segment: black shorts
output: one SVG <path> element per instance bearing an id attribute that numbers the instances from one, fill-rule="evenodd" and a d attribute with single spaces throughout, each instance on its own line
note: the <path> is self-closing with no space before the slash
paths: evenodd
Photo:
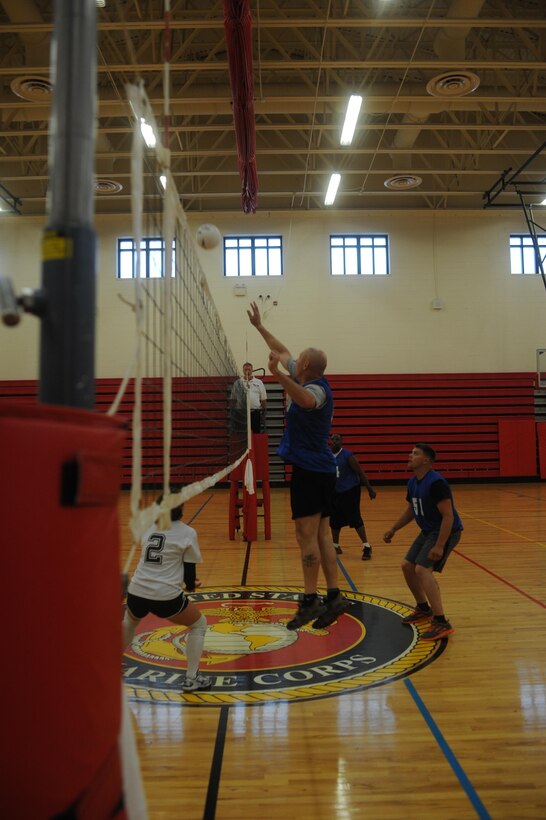
<path id="1" fill-rule="evenodd" d="M 168 619 L 182 612 L 188 606 L 189 600 L 183 592 L 174 599 L 166 600 L 155 600 L 145 598 L 128 593 L 127 596 L 127 607 L 129 611 L 135 618 L 140 619 L 151 613 L 158 617 Z"/>
<path id="2" fill-rule="evenodd" d="M 322 473 L 309 471 L 294 465 L 290 485 L 290 496 L 292 516 L 293 520 L 299 518 L 315 515 L 320 512 L 322 518 L 329 517 L 331 512 L 333 496 L 335 492 L 336 473 Z"/>
<path id="3" fill-rule="evenodd" d="M 357 485 L 344 492 L 334 494 L 332 513 L 330 517 L 330 525 L 332 529 L 338 530 L 345 526 L 349 526 L 355 529 L 357 529 L 364 525 L 360 512 L 361 486 Z"/>

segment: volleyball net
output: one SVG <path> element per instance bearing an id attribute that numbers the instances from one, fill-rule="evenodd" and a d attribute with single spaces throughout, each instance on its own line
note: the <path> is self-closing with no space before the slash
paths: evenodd
<path id="1" fill-rule="evenodd" d="M 132 252 L 129 256 L 134 278 L 135 344 L 131 378 L 125 379 L 111 412 L 116 410 L 129 380 L 134 390 L 132 429 L 131 530 L 134 544 L 138 544 L 144 531 L 155 522 L 162 528 L 170 527 L 170 510 L 225 478 L 244 459 L 250 439 L 249 409 L 234 409 L 232 399 L 238 369 L 198 257 L 198 251 L 170 171 L 169 152 L 161 142 L 152 107 L 142 84 L 128 85 L 128 95 L 134 116 L 134 125 L 131 170 L 132 190 Z M 132 557 L 132 551 L 123 570 L 128 570 Z"/>

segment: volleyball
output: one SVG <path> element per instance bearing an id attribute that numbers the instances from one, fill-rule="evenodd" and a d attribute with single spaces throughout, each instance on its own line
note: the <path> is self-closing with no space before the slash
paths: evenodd
<path id="1" fill-rule="evenodd" d="M 216 226 L 211 224 L 203 224 L 197 229 L 196 238 L 198 245 L 204 249 L 209 250 L 218 246 L 222 238 L 220 232 Z"/>

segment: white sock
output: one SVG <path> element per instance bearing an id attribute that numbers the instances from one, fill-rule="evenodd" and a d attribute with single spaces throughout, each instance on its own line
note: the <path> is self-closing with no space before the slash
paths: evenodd
<path id="1" fill-rule="evenodd" d="M 196 677 L 203 648 L 207 625 L 207 620 L 202 614 L 198 620 L 188 627 L 188 636 L 186 640 L 187 674 L 186 672 L 187 677 L 192 678 Z"/>

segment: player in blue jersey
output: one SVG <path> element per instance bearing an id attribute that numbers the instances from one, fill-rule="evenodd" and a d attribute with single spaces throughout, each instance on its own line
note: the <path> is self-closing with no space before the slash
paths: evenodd
<path id="1" fill-rule="evenodd" d="M 329 528 L 329 519 L 336 478 L 335 460 L 328 445 L 329 434 L 333 413 L 333 399 L 331 389 L 324 375 L 327 361 L 324 352 L 315 348 L 306 348 L 295 361 L 286 347 L 263 326 L 257 303 L 252 303 L 248 315 L 251 323 L 263 337 L 270 350 L 268 366 L 271 373 L 282 386 L 291 401 L 286 416 L 286 427 L 277 453 L 292 466 L 290 493 L 292 516 L 295 523 L 296 537 L 301 553 L 304 581 L 304 593 L 295 617 L 286 626 L 291 631 L 313 620 L 313 628 L 323 628 L 332 623 L 348 606 L 348 601 L 341 595 L 338 585 L 336 555 Z M 317 593 L 319 566 L 326 577 L 327 595 L 322 602 Z M 280 364 L 287 370 L 288 375 L 279 370 Z"/>
<path id="2" fill-rule="evenodd" d="M 361 485 L 366 486 L 370 500 L 376 499 L 376 494 L 353 452 L 342 446 L 342 436 L 338 434 L 332 434 L 331 441 L 331 449 L 335 459 L 338 473 L 336 484 L 332 513 L 330 519 L 330 525 L 336 553 L 341 554 L 342 550 L 339 544 L 339 532 L 345 525 L 355 529 L 363 545 L 362 560 L 369 560 L 372 555 L 372 548 L 368 541 L 365 526 L 360 511 Z"/>
<path id="3" fill-rule="evenodd" d="M 463 526 L 454 505 L 449 485 L 442 475 L 433 469 L 436 456 L 434 449 L 425 443 L 417 443 L 410 454 L 408 466 L 415 474 L 409 481 L 406 499 L 408 503 L 406 510 L 396 522 L 382 537 L 389 544 L 396 532 L 414 520 L 421 530 L 408 551 L 402 564 L 402 568 L 406 582 L 416 601 L 415 610 L 403 619 L 403 623 L 408 624 L 430 619 L 430 626 L 420 637 L 426 640 L 435 640 L 446 637 L 455 631 L 445 616 L 439 586 L 433 574 L 441 572 L 451 552 L 460 540 Z"/>

